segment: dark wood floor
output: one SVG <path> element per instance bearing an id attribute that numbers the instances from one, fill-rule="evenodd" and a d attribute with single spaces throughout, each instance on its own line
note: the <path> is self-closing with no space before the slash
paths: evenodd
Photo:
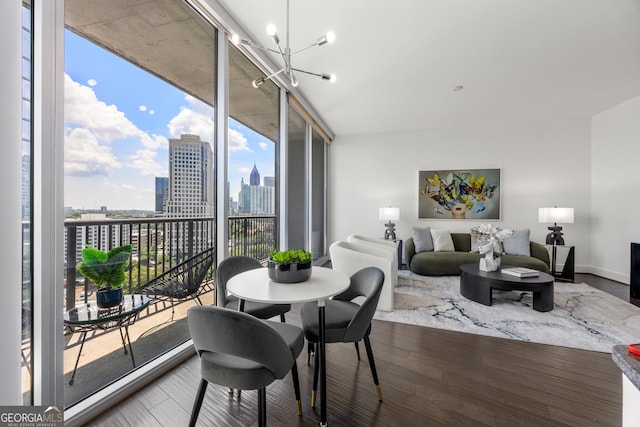
<path id="1" fill-rule="evenodd" d="M 621 426 L 621 373 L 608 354 L 379 321 L 374 321 L 371 338 L 383 394 L 383 403 L 378 403 L 366 357 L 358 362 L 353 345 L 334 344 L 328 345 L 328 399 L 329 425 L 337 426 Z M 194 357 L 91 422 L 94 426 L 174 426 L 187 425 L 199 378 L 198 360 Z M 290 375 L 270 386 L 267 392 L 268 424 L 274 426 L 316 426 L 320 413 L 309 406 L 312 369 L 306 365 L 306 352 L 298 360 L 303 403 L 303 417 L 297 415 Z M 257 426 L 256 392 L 242 392 L 242 397 L 230 396 L 224 387 L 210 385 L 198 420 L 201 426 Z M 622 297 L 626 286 L 611 282 L 600 285 L 612 289 Z M 298 323 L 294 312 L 286 321 Z M 576 280 L 589 283 L 589 276 Z"/>

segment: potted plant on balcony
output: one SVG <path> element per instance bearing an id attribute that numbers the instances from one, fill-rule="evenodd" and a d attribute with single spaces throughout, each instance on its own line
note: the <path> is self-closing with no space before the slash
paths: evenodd
<path id="1" fill-rule="evenodd" d="M 130 244 L 114 248 L 107 252 L 86 245 L 82 252 L 82 261 L 75 266 L 79 272 L 85 277 L 93 281 L 98 287 L 96 294 L 96 302 L 99 308 L 107 308 L 119 305 L 122 300 L 122 285 L 126 280 L 125 270 L 128 265 L 133 246 Z"/>
<path id="2" fill-rule="evenodd" d="M 311 253 L 302 249 L 292 249 L 283 251 L 272 250 L 269 255 L 268 264 L 268 273 L 271 280 L 282 283 L 297 283 L 305 281 L 311 276 L 312 266 L 312 257 Z"/>

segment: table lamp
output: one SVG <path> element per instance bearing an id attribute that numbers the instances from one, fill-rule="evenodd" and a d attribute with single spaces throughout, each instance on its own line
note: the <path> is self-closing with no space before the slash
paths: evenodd
<path id="1" fill-rule="evenodd" d="M 379 220 L 384 221 L 389 221 L 385 224 L 386 228 L 384 235 L 385 240 L 391 239 L 392 240 L 396 240 L 395 225 L 392 221 L 397 221 L 400 217 L 400 209 L 397 207 L 384 207 L 379 209 Z"/>
<path id="2" fill-rule="evenodd" d="M 553 223 L 554 225 L 547 228 L 552 231 L 546 236 L 546 244 L 553 245 L 564 245 L 563 233 L 561 232 L 562 227 L 557 225 L 557 223 L 574 223 L 574 208 L 544 207 L 546 208 L 539 208 L 538 219 L 540 223 Z"/>

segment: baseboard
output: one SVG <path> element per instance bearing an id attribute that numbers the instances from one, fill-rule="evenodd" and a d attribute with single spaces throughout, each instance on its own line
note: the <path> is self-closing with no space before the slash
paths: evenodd
<path id="1" fill-rule="evenodd" d="M 576 266 L 576 273 L 582 273 L 591 274 L 622 283 L 622 284 L 629 285 L 630 281 L 630 277 L 629 274 L 622 274 L 617 272 L 602 268 L 591 266 Z"/>

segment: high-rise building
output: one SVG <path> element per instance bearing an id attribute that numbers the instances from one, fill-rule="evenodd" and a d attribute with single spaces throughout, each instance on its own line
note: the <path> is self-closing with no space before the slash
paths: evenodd
<path id="1" fill-rule="evenodd" d="M 275 178 L 271 177 L 265 177 L 265 186 L 260 186 L 260 175 L 255 164 L 250 176 L 250 183 L 248 186 L 242 178 L 241 187 L 238 199 L 238 212 L 241 214 L 263 214 L 270 215 L 275 213 Z"/>
<path id="2" fill-rule="evenodd" d="M 169 177 L 155 177 L 155 211 L 156 215 L 163 213 L 163 206 L 168 194 L 169 182 Z"/>
<path id="3" fill-rule="evenodd" d="M 261 182 L 260 177 L 260 175 L 254 162 L 254 167 L 251 172 L 250 175 L 250 186 L 260 186 Z"/>
<path id="4" fill-rule="evenodd" d="M 164 216 L 171 218 L 209 217 L 214 215 L 213 154 L 209 143 L 200 139 L 198 135 L 183 134 L 180 139 L 169 139 L 169 185 L 167 197 L 163 210 Z"/>
<path id="5" fill-rule="evenodd" d="M 275 177 L 264 176 L 264 186 L 267 187 L 275 187 Z"/>

